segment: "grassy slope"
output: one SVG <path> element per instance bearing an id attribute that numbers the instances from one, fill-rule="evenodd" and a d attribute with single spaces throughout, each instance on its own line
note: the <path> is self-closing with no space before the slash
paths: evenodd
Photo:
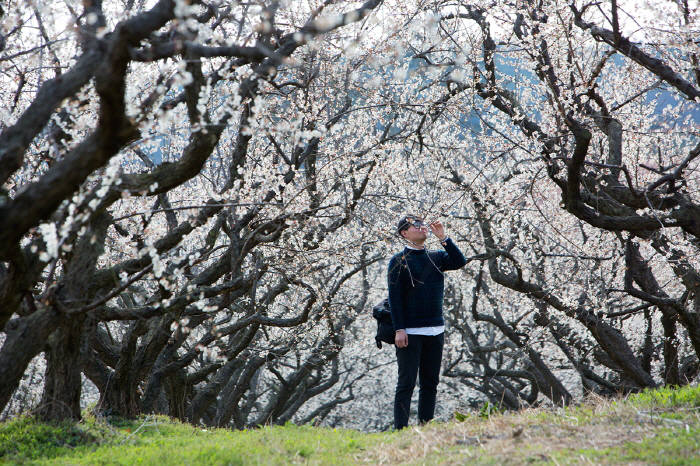
<path id="1" fill-rule="evenodd" d="M 591 464 L 700 464 L 700 388 L 684 388 L 676 391 L 667 389 L 639 394 L 623 400 L 591 400 L 577 407 L 556 410 L 536 409 L 516 413 L 458 416 L 462 422 L 438 423 L 407 429 L 401 432 L 366 434 L 355 431 L 290 425 L 238 432 L 221 429 L 200 429 L 162 417 L 148 416 L 137 420 L 104 422 L 89 418 L 80 423 L 55 426 L 37 423 L 27 417 L 0 424 L 0 462 L 19 464 L 252 464 L 352 464 L 356 463 L 471 464 Z"/>

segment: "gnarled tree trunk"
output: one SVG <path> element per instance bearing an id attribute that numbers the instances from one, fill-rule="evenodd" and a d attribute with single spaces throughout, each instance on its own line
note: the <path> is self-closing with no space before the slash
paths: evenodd
<path id="1" fill-rule="evenodd" d="M 57 421 L 65 419 L 81 419 L 80 402 L 82 382 L 81 378 L 83 357 L 86 347 L 84 328 L 86 324 L 85 316 L 74 316 L 63 319 L 60 326 L 49 337 L 45 353 L 46 361 L 46 368 L 43 393 L 38 411 L 40 418 L 47 421 Z"/>

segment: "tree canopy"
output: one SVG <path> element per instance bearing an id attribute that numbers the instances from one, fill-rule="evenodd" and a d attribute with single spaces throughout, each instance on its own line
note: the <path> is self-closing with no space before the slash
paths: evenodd
<path id="1" fill-rule="evenodd" d="M 386 260 L 402 246 L 392 231 L 398 217 L 408 211 L 444 221 L 470 264 L 449 279 L 446 295 L 447 339 L 443 379 L 456 404 L 490 401 L 511 409 L 546 402 L 565 404 L 585 393 L 609 394 L 690 382 L 700 371 L 699 181 L 700 75 L 697 1 L 677 0 L 636 8 L 636 2 L 540 1 L 276 1 L 98 0 L 81 4 L 9 1 L 0 12 L 0 406 L 6 416 L 32 406 L 44 419 L 79 418 L 85 378 L 100 395 L 95 409 L 108 414 L 166 413 L 193 423 L 241 428 L 288 421 L 340 423 L 344 413 L 366 427 L 383 428 L 381 413 L 372 419 L 365 408 L 390 395 L 382 382 L 392 370 L 391 354 L 374 349 L 370 308 L 386 294 Z"/>

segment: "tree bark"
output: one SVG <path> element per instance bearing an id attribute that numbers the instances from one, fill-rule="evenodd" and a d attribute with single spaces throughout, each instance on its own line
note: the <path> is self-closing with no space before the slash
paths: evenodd
<path id="1" fill-rule="evenodd" d="M 51 308 L 47 308 L 35 312 L 29 316 L 9 322 L 5 329 L 8 333 L 0 354 L 0 403 L 0 409 L 4 409 L 12 395 L 19 385 L 22 375 L 33 358 L 42 351 L 49 336 L 59 323 L 60 315 Z M 14 327 L 9 332 L 7 327 Z"/>
<path id="2" fill-rule="evenodd" d="M 86 348 L 85 333 L 86 320 L 84 316 L 74 316 L 64 320 L 61 326 L 53 332 L 49 338 L 47 351 L 45 351 L 46 367 L 43 392 L 38 411 L 39 418 L 46 421 L 58 421 L 66 419 L 81 419 L 80 402 L 82 383 L 81 379 L 83 355 Z"/>
<path id="3" fill-rule="evenodd" d="M 666 385 L 681 385 L 681 380 L 679 370 L 679 365 L 678 342 L 676 336 L 676 323 L 674 318 L 667 315 L 663 315 L 661 321 L 664 331 L 663 352 L 665 369 L 664 370 L 664 380 Z"/>
<path id="4" fill-rule="evenodd" d="M 140 398 L 137 390 L 139 385 L 138 366 L 133 363 L 137 340 L 145 331 L 148 325 L 143 321 L 138 321 L 132 324 L 125 338 L 125 342 L 117 365 L 105 387 L 101 392 L 99 407 L 102 412 L 110 414 L 117 414 L 124 417 L 136 417 L 140 412 Z"/>

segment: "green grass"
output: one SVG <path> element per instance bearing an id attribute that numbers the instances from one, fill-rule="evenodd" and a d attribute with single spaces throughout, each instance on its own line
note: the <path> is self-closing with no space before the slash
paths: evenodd
<path id="1" fill-rule="evenodd" d="M 159 416 L 147 416 L 134 420 L 119 420 L 109 423 L 90 420 L 76 424 L 46 425 L 26 417 L 7 422 L 0 427 L 0 461 L 31 464 L 87 464 L 91 465 L 124 464 L 164 465 L 171 464 L 287 464 L 291 462 L 318 464 L 350 464 L 356 462 L 355 457 L 393 434 L 364 434 L 358 431 L 289 425 L 236 432 L 226 429 L 203 429 Z"/>
<path id="2" fill-rule="evenodd" d="M 486 416 L 478 411 L 457 415 L 454 422 L 434 423 L 397 432 L 369 434 L 351 430 L 289 425 L 244 431 L 195 427 L 161 416 L 145 416 L 135 420 L 112 419 L 108 422 L 87 416 L 82 422 L 48 425 L 23 416 L 0 425 L 0 464 L 86 464 L 95 465 L 134 464 L 163 466 L 173 464 L 203 465 L 274 464 L 398 464 L 631 464 L 700 465 L 700 388 L 685 387 L 678 389 L 662 389 L 644 392 L 617 400 L 593 399 L 576 406 L 552 409 L 541 408 L 515 412 L 489 411 Z"/>
<path id="3" fill-rule="evenodd" d="M 9 422 L 5 423 L 0 431 L 0 458 L 15 456 L 28 459 L 37 459 L 43 457 L 53 457 L 68 448 L 74 448 L 80 445 L 96 443 L 98 437 L 83 425 L 71 423 L 64 423 L 57 425 L 40 424 L 27 417 L 22 417 Z"/>
<path id="4" fill-rule="evenodd" d="M 646 390 L 640 393 L 629 396 L 628 401 L 636 405 L 644 408 L 649 407 L 656 409 L 675 409 L 679 408 L 700 410 L 700 391 L 699 387 L 694 387 L 687 386 L 678 388 L 668 387 L 652 390 Z"/>
<path id="5" fill-rule="evenodd" d="M 653 437 L 639 442 L 628 442 L 618 447 L 609 448 L 602 450 L 581 450 L 577 452 L 586 457 L 597 460 L 605 460 L 610 463 L 621 464 L 637 462 L 670 466 L 700 465 L 700 428 L 695 427 L 686 429 L 663 429 L 655 433 Z"/>

